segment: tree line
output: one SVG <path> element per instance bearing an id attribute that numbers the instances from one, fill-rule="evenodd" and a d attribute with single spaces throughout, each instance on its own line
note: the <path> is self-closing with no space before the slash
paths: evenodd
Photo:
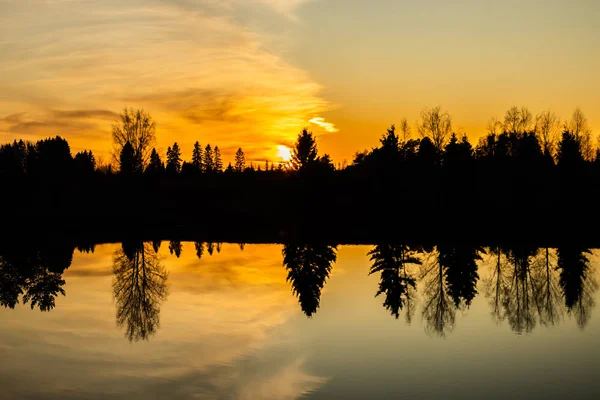
<path id="1" fill-rule="evenodd" d="M 352 163 L 343 167 L 338 163 L 338 169 L 389 171 L 403 167 L 422 170 L 435 165 L 451 168 L 477 161 L 483 164 L 497 163 L 502 164 L 508 160 L 540 165 L 556 165 L 572 169 L 587 164 L 600 164 L 600 148 L 594 146 L 589 125 L 582 111 L 577 107 L 569 121 L 562 122 L 552 111 L 545 111 L 535 116 L 525 107 L 511 107 L 502 120 L 493 118 L 488 125 L 488 132 L 473 146 L 465 134 L 458 134 L 452 130 L 452 117 L 440 107 L 423 109 L 417 128 L 419 137 L 413 138 L 411 127 L 404 118 L 397 130 L 394 124 L 382 136 L 377 147 L 356 153 Z M 336 169 L 329 155 L 318 156 L 316 137 L 306 128 L 299 134 L 292 150 L 292 161 L 285 163 L 265 162 L 264 166 L 247 163 L 243 149 L 238 147 L 233 161 L 225 167 L 219 146 L 203 145 L 195 141 L 190 160 L 183 161 L 181 148 L 176 141 L 168 148 L 163 158 L 154 146 L 156 139 L 155 123 L 150 115 L 143 110 L 125 109 L 120 115 L 121 121 L 113 125 L 113 163 L 99 165 L 91 150 L 83 150 L 72 156 L 68 142 L 60 136 L 32 142 L 20 140 L 0 146 L 0 175 L 30 174 L 63 175 L 100 173 L 129 175 L 144 174 L 155 176 L 164 174 L 171 175 L 217 174 L 225 172 L 276 171 L 290 173 L 307 170 L 330 171 Z"/>
<path id="2" fill-rule="evenodd" d="M 600 152 L 592 146 L 591 130 L 581 110 L 576 109 L 571 119 L 561 124 L 552 112 L 544 112 L 534 118 L 526 108 L 510 108 L 501 122 L 493 119 L 486 134 L 473 146 L 466 135 L 453 132 L 451 116 L 439 107 L 424 110 L 417 128 L 419 137 L 413 137 L 410 125 L 404 119 L 397 129 L 394 124 L 381 136 L 377 146 L 357 153 L 350 164 L 336 166 L 329 155 L 319 152 L 315 135 L 307 129 L 300 131 L 291 150 L 291 159 L 285 166 L 267 162 L 264 167 L 247 163 L 243 149 L 239 148 L 232 163 L 225 168 L 219 146 L 195 144 L 190 159 L 185 161 L 178 143 L 168 147 L 165 161 L 155 148 L 155 127 L 150 115 L 142 110 L 125 110 L 113 128 L 113 169 L 97 162 L 95 155 L 86 150 L 72 156 L 68 142 L 59 136 L 35 142 L 15 141 L 0 147 L 0 177 L 3 189 L 12 195 L 1 198 L 6 209 L 11 209 L 20 219 L 6 234 L 21 231 L 27 235 L 52 229 L 68 234 L 85 232 L 95 239 L 112 236 L 116 240 L 154 230 L 158 236 L 169 237 L 169 229 L 184 229 L 187 234 L 229 238 L 260 237 L 267 241 L 279 241 L 280 236 L 301 238 L 316 237 L 341 243 L 374 243 L 390 240 L 438 241 L 460 235 L 466 240 L 499 241 L 509 237 L 512 241 L 526 240 L 530 232 L 543 243 L 552 242 L 552 234 L 564 238 L 593 240 L 584 234 L 590 225 L 600 224 L 600 216 L 593 212 L 600 197 Z"/>

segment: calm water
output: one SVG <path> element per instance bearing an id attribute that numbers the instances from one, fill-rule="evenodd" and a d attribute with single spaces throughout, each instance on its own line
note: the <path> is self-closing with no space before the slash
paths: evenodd
<path id="1" fill-rule="evenodd" d="M 0 319 L 0 399 L 297 399 L 494 398 L 600 398 L 600 322 L 597 285 L 598 250 L 587 253 L 571 249 L 511 249 L 504 252 L 446 249 L 409 253 L 382 247 L 367 256 L 374 246 L 303 247 L 274 245 L 215 244 L 210 255 L 208 245 L 163 242 L 156 255 L 151 243 L 130 245 L 112 244 L 96 246 L 93 252 L 75 251 L 70 265 L 62 274 L 45 270 L 43 254 L 6 256 L 0 264 L 1 296 Z M 399 255 L 410 262 L 398 270 L 385 261 Z M 27 273 L 15 268 L 19 260 L 26 264 Z M 25 292 L 14 306 L 15 290 Z M 368 275 L 378 259 L 382 268 Z"/>

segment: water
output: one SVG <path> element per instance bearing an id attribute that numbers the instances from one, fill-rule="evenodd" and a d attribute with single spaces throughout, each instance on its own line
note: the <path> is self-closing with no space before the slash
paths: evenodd
<path id="1" fill-rule="evenodd" d="M 43 295 L 31 310 L 31 300 L 0 309 L 0 398 L 11 399 L 374 399 L 417 398 L 600 398 L 600 323 L 595 306 L 598 302 L 597 277 L 598 250 L 588 254 L 568 249 L 550 250 L 512 249 L 499 253 L 484 249 L 486 253 L 443 249 L 414 253 L 421 264 L 408 264 L 405 271 L 388 276 L 414 278 L 417 287 L 383 282 L 383 287 L 399 289 L 386 302 L 386 293 L 375 296 L 382 282 L 380 270 L 370 275 L 372 246 L 311 247 L 313 260 L 320 260 L 310 273 L 296 271 L 288 282 L 289 265 L 312 257 L 305 247 L 286 246 L 288 271 L 283 264 L 282 245 L 260 245 L 214 244 L 211 256 L 205 243 L 199 260 L 195 243 L 162 242 L 157 256 L 149 243 L 126 246 L 124 253 L 121 244 L 97 245 L 92 252 L 75 251 L 70 266 L 62 273 L 64 296 L 57 292 L 54 308 Z M 8 261 L 37 259 L 4 256 L 1 268 L 3 305 L 8 305 L 15 278 Z M 28 276 L 28 285 L 51 289 L 50 277 Z M 467 266 L 474 258 L 477 262 L 475 269 Z M 458 260 L 461 267 L 445 267 Z M 333 253 L 337 261 L 327 263 Z"/>

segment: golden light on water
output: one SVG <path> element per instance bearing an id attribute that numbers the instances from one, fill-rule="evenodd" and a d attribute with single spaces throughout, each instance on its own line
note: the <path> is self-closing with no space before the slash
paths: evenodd
<path id="1" fill-rule="evenodd" d="M 292 157 L 290 148 L 284 145 L 278 145 L 277 148 L 277 156 L 286 162 L 291 160 Z"/>

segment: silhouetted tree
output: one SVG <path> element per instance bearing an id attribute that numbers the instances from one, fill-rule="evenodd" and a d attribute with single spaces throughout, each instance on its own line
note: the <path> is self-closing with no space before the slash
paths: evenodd
<path id="1" fill-rule="evenodd" d="M 176 141 L 171 149 L 171 147 L 168 148 L 167 153 L 166 172 L 172 174 L 177 174 L 181 172 L 181 151 Z"/>
<path id="2" fill-rule="evenodd" d="M 292 283 L 292 291 L 299 299 L 300 306 L 305 314 L 310 317 L 314 314 L 319 306 L 320 301 L 321 291 L 330 273 L 332 265 L 336 260 L 336 252 L 337 246 L 323 245 L 309 245 L 285 244 L 283 250 L 283 264 L 286 268 L 288 272 L 287 281 Z"/>
<path id="3" fill-rule="evenodd" d="M 88 175 L 94 173 L 95 169 L 95 159 L 91 151 L 85 150 L 77 153 L 74 158 L 74 167 L 77 172 L 81 174 Z"/>
<path id="4" fill-rule="evenodd" d="M 587 119 L 581 109 L 578 106 L 574 111 L 570 120 L 567 126 L 568 130 L 577 138 L 580 143 L 582 156 L 585 161 L 592 161 L 594 156 L 594 150 L 591 135 L 591 131 Z"/>
<path id="5" fill-rule="evenodd" d="M 536 116 L 535 131 L 537 135 L 544 154 L 553 158 L 558 140 L 560 125 L 560 120 L 555 113 L 549 110 L 546 110 Z"/>
<path id="6" fill-rule="evenodd" d="M 213 152 L 212 148 L 209 143 L 205 148 L 204 155 L 204 160 L 203 164 L 204 168 L 204 172 L 209 173 L 214 172 L 215 169 Z"/>
<path id="7" fill-rule="evenodd" d="M 192 163 L 191 163 L 194 168 L 196 172 L 202 172 L 203 170 L 203 154 L 201 146 L 197 140 L 194 145 L 193 151 L 192 154 Z"/>
<path id="8" fill-rule="evenodd" d="M 22 174 L 26 172 L 27 145 L 23 140 L 17 142 L 16 140 L 12 143 L 10 143 L 0 146 L 0 174 L 5 175 L 13 175 Z"/>
<path id="9" fill-rule="evenodd" d="M 147 167 L 146 168 L 145 173 L 152 175 L 158 175 L 162 174 L 165 170 L 164 164 L 156 150 L 153 148 L 151 152 L 150 159 Z"/>
<path id="10" fill-rule="evenodd" d="M 113 125 L 112 130 L 112 134 L 114 146 L 114 153 L 115 158 L 119 157 L 119 161 L 124 146 L 129 142 L 132 147 L 135 161 L 134 164 L 139 166 L 139 170 L 143 170 L 149 160 L 152 147 L 155 142 L 155 124 L 150 115 L 142 109 L 136 110 L 125 108 L 120 115 L 121 121 Z"/>
<path id="11" fill-rule="evenodd" d="M 235 172 L 241 172 L 245 170 L 246 166 L 245 157 L 244 153 L 241 148 L 238 148 L 238 149 L 235 155 L 235 164 L 234 168 Z"/>
<path id="12" fill-rule="evenodd" d="M 131 175 L 135 173 L 139 172 L 139 164 L 137 164 L 138 161 L 135 155 L 134 149 L 130 143 L 125 143 L 122 149 L 120 154 L 119 161 L 120 173 L 126 175 Z"/>
<path id="13" fill-rule="evenodd" d="M 73 162 L 68 142 L 57 135 L 55 138 L 40 140 L 33 146 L 29 146 L 26 157 L 27 171 L 31 174 L 62 176 L 66 175 L 72 170 Z"/>
<path id="14" fill-rule="evenodd" d="M 580 138 L 576 135 L 568 131 L 563 131 L 561 140 L 558 145 L 557 162 L 558 167 L 565 171 L 571 170 L 572 171 L 582 167 L 584 160 L 581 150 L 581 145 Z"/>
<path id="15" fill-rule="evenodd" d="M 437 106 L 433 108 L 426 108 L 421 111 L 421 120 L 418 126 L 418 131 L 423 138 L 428 137 L 431 141 L 438 152 L 441 152 L 445 145 L 452 131 L 452 119 L 449 113 L 442 110 L 440 106 Z"/>
<path id="16" fill-rule="evenodd" d="M 292 155 L 291 164 L 294 169 L 297 170 L 305 169 L 314 164 L 317 159 L 317 148 L 316 141 L 312 133 L 305 128 L 304 128 L 298 136 L 295 144 L 292 150 Z"/>
<path id="17" fill-rule="evenodd" d="M 214 168 L 215 172 L 219 173 L 223 172 L 223 164 L 219 147 L 215 145 L 214 152 Z"/>
<path id="18" fill-rule="evenodd" d="M 523 107 L 519 108 L 516 106 L 512 106 L 505 114 L 503 128 L 505 132 L 516 134 L 531 131 L 533 127 L 533 117 L 531 113 L 527 107 Z"/>

